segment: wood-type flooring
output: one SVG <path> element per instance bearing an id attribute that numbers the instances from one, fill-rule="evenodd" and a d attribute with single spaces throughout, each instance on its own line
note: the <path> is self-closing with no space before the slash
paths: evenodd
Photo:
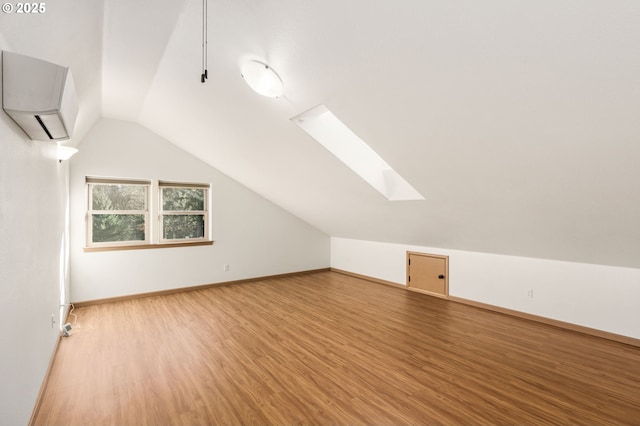
<path id="1" fill-rule="evenodd" d="M 332 272 L 322 272 L 77 308 L 74 334 L 61 340 L 34 424 L 41 425 L 280 425 L 307 424 L 336 425 L 540 425 L 640 425 L 640 348 L 493 312 Z"/>

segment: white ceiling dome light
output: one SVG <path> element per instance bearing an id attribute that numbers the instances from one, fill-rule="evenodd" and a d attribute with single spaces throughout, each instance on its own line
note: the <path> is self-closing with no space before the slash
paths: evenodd
<path id="1" fill-rule="evenodd" d="M 283 82 L 275 71 L 266 64 L 255 60 L 248 60 L 243 63 L 241 69 L 241 74 L 249 86 L 256 92 L 264 96 L 275 98 L 279 98 L 283 93 Z"/>

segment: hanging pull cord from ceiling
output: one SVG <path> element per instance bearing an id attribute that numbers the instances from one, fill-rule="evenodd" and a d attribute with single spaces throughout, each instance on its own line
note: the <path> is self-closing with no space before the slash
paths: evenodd
<path id="1" fill-rule="evenodd" d="M 207 63 L 208 39 L 208 0 L 203 0 L 202 3 L 203 7 L 202 22 L 202 66 L 201 83 L 205 83 L 205 80 L 208 79 Z"/>

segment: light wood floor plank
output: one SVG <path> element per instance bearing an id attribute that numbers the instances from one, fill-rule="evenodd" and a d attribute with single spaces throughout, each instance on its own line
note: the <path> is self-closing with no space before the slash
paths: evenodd
<path id="1" fill-rule="evenodd" d="M 74 335 L 61 341 L 35 425 L 201 425 L 274 424 L 388 425 L 411 424 L 537 424 L 640 425 L 640 348 L 391 287 L 332 272 L 323 272 L 84 307 L 74 310 L 78 317 Z"/>

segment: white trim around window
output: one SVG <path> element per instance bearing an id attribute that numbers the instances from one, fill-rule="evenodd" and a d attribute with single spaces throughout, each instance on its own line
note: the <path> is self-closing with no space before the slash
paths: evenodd
<path id="1" fill-rule="evenodd" d="M 213 244 L 211 237 L 210 192 L 211 186 L 207 183 L 178 182 L 158 180 L 86 177 L 86 251 L 125 250 L 132 249 L 203 245 Z"/>
<path id="2" fill-rule="evenodd" d="M 158 181 L 158 209 L 159 243 L 176 243 L 202 241 L 209 240 L 209 199 L 210 185 L 198 183 L 187 183 L 163 181 Z"/>

